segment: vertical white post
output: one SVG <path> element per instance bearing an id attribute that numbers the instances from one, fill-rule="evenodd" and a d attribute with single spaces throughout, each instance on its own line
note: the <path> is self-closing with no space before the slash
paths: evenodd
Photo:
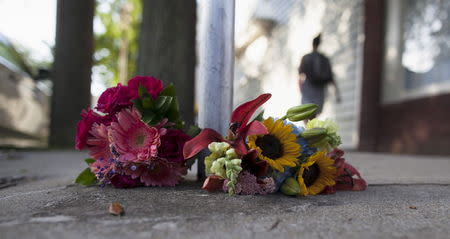
<path id="1" fill-rule="evenodd" d="M 234 67 L 234 34 L 235 0 L 201 0 L 200 29 L 199 56 L 199 104 L 198 123 L 201 128 L 211 128 L 223 134 L 227 133 L 232 108 Z M 197 172 L 199 180 L 205 177 L 203 160 L 199 160 Z"/>
<path id="2" fill-rule="evenodd" d="M 199 52 L 199 87 L 200 87 L 198 123 L 201 128 L 212 128 L 223 134 L 227 132 L 229 125 L 229 120 L 232 108 L 233 90 L 234 62 L 234 36 L 235 0 L 203 0 L 201 3 L 202 10 L 201 15 L 201 22 Z"/>

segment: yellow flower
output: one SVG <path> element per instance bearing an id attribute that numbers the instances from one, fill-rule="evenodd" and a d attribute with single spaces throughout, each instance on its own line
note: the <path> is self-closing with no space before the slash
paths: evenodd
<path id="1" fill-rule="evenodd" d="M 292 132 L 293 130 L 292 126 L 284 123 L 281 119 L 274 121 L 274 118 L 269 118 L 262 122 L 269 132 L 267 135 L 255 135 L 249 136 L 249 140 L 248 144 L 249 148 L 257 150 L 259 159 L 267 161 L 269 165 L 277 171 L 284 172 L 284 166 L 295 167 L 300 155 L 301 149 L 300 145 L 296 142 L 297 136 Z"/>
<path id="2" fill-rule="evenodd" d="M 311 195 L 315 195 L 323 191 L 326 186 L 331 186 L 335 185 L 336 168 L 333 166 L 334 162 L 331 158 L 326 155 L 326 152 L 320 151 L 308 157 L 307 161 L 300 166 L 300 170 L 298 172 L 297 179 L 300 186 L 300 194 L 304 196 Z"/>

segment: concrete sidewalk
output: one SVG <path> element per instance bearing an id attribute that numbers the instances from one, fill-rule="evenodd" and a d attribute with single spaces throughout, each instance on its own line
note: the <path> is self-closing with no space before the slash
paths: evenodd
<path id="1" fill-rule="evenodd" d="M 289 197 L 278 194 L 263 196 L 229 196 L 224 193 L 209 194 L 201 191 L 199 183 L 186 181 L 176 188 L 142 188 L 123 190 L 111 188 L 85 187 L 73 184 L 73 179 L 85 166 L 82 160 L 87 154 L 69 151 L 49 152 L 23 152 L 0 158 L 0 177 L 15 176 L 17 185 L 0 189 L 0 238 L 273 238 L 447 238 L 450 233 L 450 162 L 449 158 L 396 156 L 358 153 L 348 153 L 346 159 L 359 169 L 371 185 L 365 192 L 339 192 L 335 195 L 306 197 Z M 108 204 L 115 201 L 120 202 L 125 208 L 126 214 L 120 218 L 108 214 Z"/>

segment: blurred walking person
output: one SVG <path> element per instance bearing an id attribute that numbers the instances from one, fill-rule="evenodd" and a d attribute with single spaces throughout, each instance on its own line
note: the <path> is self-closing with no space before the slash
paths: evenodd
<path id="1" fill-rule="evenodd" d="M 313 39 L 313 51 L 310 53 L 302 57 L 300 65 L 298 69 L 300 90 L 302 95 L 302 104 L 313 103 L 318 106 L 317 115 L 319 115 L 322 111 L 325 98 L 326 85 L 332 84 L 335 88 L 337 103 L 340 103 L 341 99 L 339 89 L 335 81 L 334 80 L 331 65 L 329 59 L 323 54 L 318 52 L 318 48 L 321 42 L 321 34 Z"/>

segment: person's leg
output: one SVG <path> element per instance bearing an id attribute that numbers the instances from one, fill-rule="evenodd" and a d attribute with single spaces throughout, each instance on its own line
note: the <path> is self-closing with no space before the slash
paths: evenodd
<path id="1" fill-rule="evenodd" d="M 318 108 L 316 112 L 316 116 L 317 116 L 321 113 L 323 108 L 325 95 L 324 92 L 325 92 L 323 87 L 319 87 L 308 84 L 305 84 L 305 86 L 302 91 L 302 96 L 301 103 L 303 104 L 307 104 L 311 103 L 315 104 L 319 107 Z"/>

